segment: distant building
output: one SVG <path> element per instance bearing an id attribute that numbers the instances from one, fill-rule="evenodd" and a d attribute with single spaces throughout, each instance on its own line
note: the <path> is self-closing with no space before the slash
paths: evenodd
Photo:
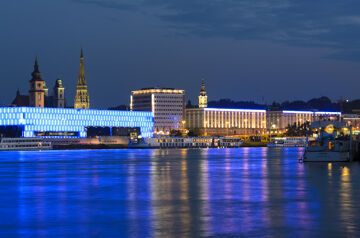
<path id="1" fill-rule="evenodd" d="M 65 106 L 65 89 L 62 84 L 62 81 L 59 76 L 58 77 L 55 84 L 53 91 L 53 103 L 54 107 L 60 108 L 64 108 Z"/>
<path id="2" fill-rule="evenodd" d="M 65 89 L 62 85 L 62 81 L 58 78 L 55 83 L 53 95 L 48 95 L 48 89 L 45 82 L 42 78 L 42 74 L 39 70 L 39 65 L 37 56 L 35 60 L 34 70 L 31 75 L 32 75 L 32 79 L 30 81 L 30 86 L 29 95 L 22 95 L 18 89 L 16 93 L 16 97 L 9 106 L 16 107 L 54 107 L 65 108 Z"/>
<path id="3" fill-rule="evenodd" d="M 340 116 L 342 112 L 332 112 L 310 111 L 302 111 L 285 110 L 281 111 L 267 111 L 266 116 L 266 123 L 268 132 L 273 133 L 283 133 L 289 125 L 293 125 L 295 123 L 299 125 L 309 122 L 321 120 L 326 119 L 331 119 L 336 120 L 338 116 Z"/>
<path id="4" fill-rule="evenodd" d="M 342 117 L 342 121 L 346 122 L 347 126 L 352 126 L 354 130 L 355 131 L 353 132 L 360 133 L 360 115 L 356 114 L 343 114 Z"/>
<path id="5" fill-rule="evenodd" d="M 90 107 L 90 103 L 86 80 L 85 78 L 84 61 L 83 53 L 83 49 L 81 49 L 80 64 L 79 72 L 78 81 L 76 89 L 76 93 L 74 103 L 74 108 L 77 109 L 89 109 Z"/>
<path id="6" fill-rule="evenodd" d="M 192 130 L 199 130 L 200 135 L 209 136 L 213 135 L 222 136 L 245 135 L 260 135 L 266 133 L 266 110 L 238 109 L 209 108 L 188 108 L 186 112 L 186 123 L 187 129 Z"/>
<path id="7" fill-rule="evenodd" d="M 199 101 L 198 106 L 199 108 L 203 108 L 207 107 L 207 97 L 205 89 L 205 86 L 204 79 L 202 79 L 202 84 L 200 94 L 198 97 Z"/>
<path id="8" fill-rule="evenodd" d="M 171 88 L 145 88 L 140 90 L 132 91 L 130 98 L 130 111 L 152 111 L 154 114 L 154 129 L 155 133 L 162 133 L 166 134 L 175 129 L 182 129 L 184 125 L 185 115 L 185 91 Z"/>
<path id="9" fill-rule="evenodd" d="M 12 102 L 10 106 L 15 107 L 20 107 L 29 106 L 29 96 L 27 95 L 21 95 L 21 94 L 19 90 L 19 88 L 16 93 L 16 97 L 15 98 Z"/>

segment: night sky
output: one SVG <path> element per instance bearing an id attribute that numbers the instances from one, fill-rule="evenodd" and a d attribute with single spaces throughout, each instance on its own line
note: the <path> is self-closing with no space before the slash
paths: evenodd
<path id="1" fill-rule="evenodd" d="M 155 86 L 185 89 L 187 97 L 196 104 L 202 77 L 205 77 L 209 101 L 227 97 L 236 100 L 253 100 L 259 103 L 289 100 L 306 100 L 323 95 L 335 100 L 341 97 L 351 99 L 360 98 L 360 1 L 356 0 L 173 0 L 13 0 L 0 2 L 0 72 L 1 80 L 0 95 L 1 105 L 10 104 L 18 88 L 23 94 L 27 92 L 35 57 L 39 57 L 40 68 L 50 92 L 59 73 L 66 88 L 67 103 L 72 106 L 79 65 L 80 47 L 84 48 L 85 68 L 92 108 L 104 108 L 129 103 L 129 95 L 131 90 Z"/>

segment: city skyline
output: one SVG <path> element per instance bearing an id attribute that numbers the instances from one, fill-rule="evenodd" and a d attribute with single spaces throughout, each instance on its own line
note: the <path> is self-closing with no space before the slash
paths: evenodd
<path id="1" fill-rule="evenodd" d="M 195 103 L 198 95 L 201 78 L 205 78 L 209 101 L 224 98 L 230 98 L 234 100 L 246 100 L 269 104 L 273 101 L 297 100 L 307 100 L 314 97 L 327 96 L 334 100 L 342 98 L 357 99 L 357 82 L 360 74 L 357 26 L 359 21 L 355 9 L 358 4 L 349 1 L 318 3 L 307 1 L 295 4 L 287 1 L 240 1 L 236 3 L 229 1 L 207 4 L 201 1 L 190 3 L 151 1 L 147 4 L 136 1 L 49 1 L 39 0 L 34 2 L 21 1 L 5 3 L 0 11 L 0 20 L 4 23 L 3 34 L 9 36 L 2 39 L 1 49 L 2 53 L 0 73 L 4 77 L 0 100 L 1 104 L 9 104 L 14 97 L 18 87 L 22 93 L 27 92 L 34 56 L 38 55 L 44 80 L 54 82 L 59 74 L 67 91 L 68 104 L 72 106 L 78 72 L 78 52 L 82 46 L 86 52 L 86 72 L 93 108 L 106 108 L 122 104 L 129 104 L 129 96 L 132 90 L 154 86 L 184 89 L 188 99 Z M 240 15 L 227 12 L 232 8 L 242 11 Z M 149 14 L 150 6 L 159 10 Z"/>

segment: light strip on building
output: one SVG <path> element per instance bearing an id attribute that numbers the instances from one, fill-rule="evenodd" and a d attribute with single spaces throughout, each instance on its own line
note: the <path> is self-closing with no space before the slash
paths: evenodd
<path id="1" fill-rule="evenodd" d="M 315 112 L 315 114 L 320 114 L 335 115 L 340 115 L 343 113 L 339 112 Z"/>
<path id="2" fill-rule="evenodd" d="M 168 89 L 144 89 L 146 90 L 142 90 L 132 91 L 132 94 L 142 94 L 157 93 L 161 93 L 178 94 L 184 94 L 184 90 Z"/>
<path id="3" fill-rule="evenodd" d="M 130 111 L 133 111 L 133 97 L 131 94 L 130 99 Z"/>
<path id="4" fill-rule="evenodd" d="M 329 112 L 315 111 L 317 112 L 311 111 L 296 111 L 286 110 L 281 111 L 284 113 L 300 114 L 320 114 L 335 115 L 341 115 L 341 112 Z"/>
<path id="5" fill-rule="evenodd" d="M 204 110 L 209 111 L 214 111 L 231 112 L 258 112 L 265 113 L 266 111 L 266 110 L 250 109 L 231 109 L 215 108 L 204 108 Z"/>
<path id="6" fill-rule="evenodd" d="M 153 94 L 151 94 L 151 103 L 152 113 L 155 114 L 155 95 Z"/>
<path id="7" fill-rule="evenodd" d="M 310 111 L 296 111 L 284 110 L 281 112 L 285 113 L 298 114 L 314 114 L 314 112 Z"/>

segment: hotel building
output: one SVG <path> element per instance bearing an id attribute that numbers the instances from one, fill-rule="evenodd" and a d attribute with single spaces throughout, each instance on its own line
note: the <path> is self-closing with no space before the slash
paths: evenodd
<path id="1" fill-rule="evenodd" d="M 200 135 L 215 135 L 222 136 L 245 135 L 260 135 L 266 133 L 266 110 L 237 109 L 208 108 L 191 108 L 186 110 L 186 121 L 187 129 L 192 130 L 196 129 L 200 130 Z"/>
<path id="2" fill-rule="evenodd" d="M 306 122 L 311 122 L 325 119 L 338 120 L 341 115 L 341 112 L 332 112 L 310 111 L 300 111 L 285 110 L 281 111 L 267 111 L 266 116 L 266 123 L 268 132 L 275 133 L 281 133 L 285 132 L 287 126 L 295 124 L 302 124 Z"/>
<path id="3" fill-rule="evenodd" d="M 161 134 L 168 134 L 171 130 L 178 129 L 182 129 L 184 124 L 185 116 L 185 91 L 171 88 L 145 88 L 140 90 L 132 91 L 130 98 L 130 111 L 151 111 L 154 115 L 154 132 Z"/>

